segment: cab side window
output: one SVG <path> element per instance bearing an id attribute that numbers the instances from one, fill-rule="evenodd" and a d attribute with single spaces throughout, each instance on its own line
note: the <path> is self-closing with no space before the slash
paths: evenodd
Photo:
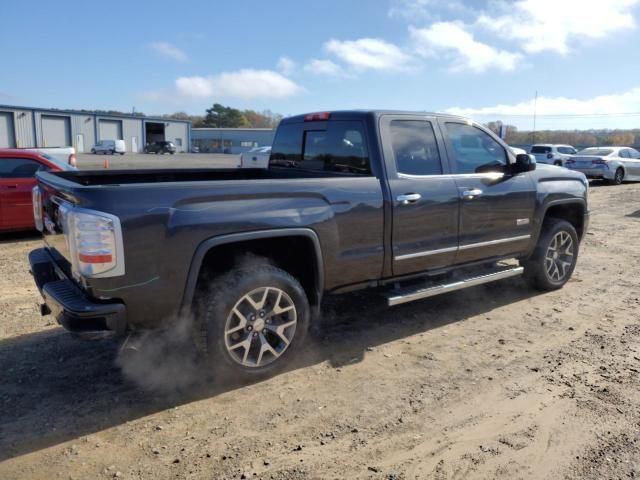
<path id="1" fill-rule="evenodd" d="M 451 122 L 447 122 L 445 125 L 452 150 L 453 163 L 452 167 L 455 174 L 469 174 L 499 171 L 507 164 L 507 157 L 506 150 L 495 140 L 488 134 L 479 128 L 465 124 Z"/>
<path id="2" fill-rule="evenodd" d="M 48 170 L 46 166 L 34 160 L 23 158 L 0 158 L 0 179 L 10 179 L 31 178 L 35 176 L 36 172 Z"/>
<path id="3" fill-rule="evenodd" d="M 631 158 L 629 154 L 629 151 L 625 149 L 619 151 L 619 157 L 624 158 Z"/>
<path id="4" fill-rule="evenodd" d="M 438 175 L 442 173 L 441 161 L 432 124 L 428 121 L 412 120 L 392 120 L 390 124 L 390 130 L 392 142 L 392 146 L 398 173 L 410 175 Z"/>

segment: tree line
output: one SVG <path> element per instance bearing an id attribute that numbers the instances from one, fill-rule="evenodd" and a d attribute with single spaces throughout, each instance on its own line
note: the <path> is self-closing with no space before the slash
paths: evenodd
<path id="1" fill-rule="evenodd" d="M 572 145 L 578 147 L 603 146 L 610 146 L 614 145 L 625 146 L 636 146 L 640 144 L 640 129 L 601 129 L 579 130 L 551 130 L 529 131 L 519 131 L 515 126 L 507 125 L 505 141 L 511 145 L 529 145 L 537 143 L 564 144 Z M 497 121 L 486 124 L 488 128 L 497 133 L 498 133 L 503 122 Z"/>
<path id="2" fill-rule="evenodd" d="M 269 110 L 264 110 L 260 112 L 253 110 L 242 110 L 216 103 L 206 110 L 204 115 L 190 115 L 184 112 L 178 112 L 167 115 L 162 115 L 163 118 L 167 118 L 183 120 L 190 120 L 194 128 L 210 127 L 215 128 L 275 128 L 283 117 L 281 114 L 275 113 Z"/>

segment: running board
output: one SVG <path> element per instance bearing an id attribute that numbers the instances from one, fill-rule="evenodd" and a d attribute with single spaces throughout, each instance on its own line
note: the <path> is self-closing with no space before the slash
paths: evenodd
<path id="1" fill-rule="evenodd" d="M 472 275 L 464 279 L 450 280 L 449 283 L 443 283 L 429 282 L 426 287 L 424 284 L 418 287 L 407 288 L 394 290 L 385 295 L 389 306 L 393 306 L 442 294 L 499 280 L 521 275 L 523 272 L 524 268 L 520 266 L 516 267 L 508 267 L 502 266 L 488 273 Z"/>

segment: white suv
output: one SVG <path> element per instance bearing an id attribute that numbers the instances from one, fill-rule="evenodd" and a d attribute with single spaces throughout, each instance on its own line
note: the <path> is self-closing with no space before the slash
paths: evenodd
<path id="1" fill-rule="evenodd" d="M 531 147 L 530 153 L 535 156 L 537 163 L 545 163 L 560 166 L 564 166 L 566 161 L 567 160 L 577 153 L 577 151 L 573 146 L 557 144 L 536 144 Z"/>

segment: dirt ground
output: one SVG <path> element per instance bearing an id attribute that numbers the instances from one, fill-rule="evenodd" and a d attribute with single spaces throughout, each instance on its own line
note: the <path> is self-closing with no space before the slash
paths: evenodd
<path id="1" fill-rule="evenodd" d="M 561 291 L 543 294 L 529 290 L 520 278 L 388 309 L 374 292 L 331 299 L 323 316 L 324 326 L 311 339 L 306 355 L 286 372 L 259 383 L 211 385 L 160 393 L 126 378 L 114 364 L 117 344 L 113 341 L 87 342 L 73 338 L 37 311 L 38 297 L 27 270 L 25 254 L 40 243 L 35 237 L 4 237 L 0 248 L 0 479 L 172 478 L 301 479 L 326 478 L 417 479 L 494 478 L 577 479 L 636 478 L 640 473 L 640 184 L 628 184 L 620 187 L 592 186 L 591 194 L 592 221 L 573 280 Z M 191 374 L 168 366 L 160 355 L 154 361 L 167 380 L 178 380 Z"/>

